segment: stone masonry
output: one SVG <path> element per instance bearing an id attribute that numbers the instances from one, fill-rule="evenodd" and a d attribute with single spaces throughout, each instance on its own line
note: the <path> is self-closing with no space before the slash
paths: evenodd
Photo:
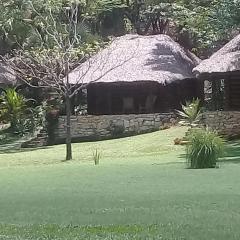
<path id="1" fill-rule="evenodd" d="M 240 136 L 240 111 L 208 111 L 210 112 L 205 112 L 203 115 L 203 123 L 208 127 L 216 131 L 221 135 L 223 135 L 227 137 L 235 137 Z"/>
<path id="2" fill-rule="evenodd" d="M 161 129 L 167 128 L 176 124 L 177 120 L 176 115 L 172 113 L 157 113 L 153 114 L 142 114 L 120 115 L 107 115 L 95 116 L 91 115 L 83 116 L 71 116 L 71 126 L 73 139 L 82 140 L 97 140 L 117 137 L 126 136 L 149 132 Z M 58 123 L 54 133 L 56 142 L 63 142 L 66 136 L 66 116 L 59 116 Z"/>

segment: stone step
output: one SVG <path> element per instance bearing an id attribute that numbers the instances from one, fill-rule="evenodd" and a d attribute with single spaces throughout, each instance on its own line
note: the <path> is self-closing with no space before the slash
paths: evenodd
<path id="1" fill-rule="evenodd" d="M 41 133 L 37 134 L 37 137 L 47 137 L 48 136 L 47 133 Z"/>
<path id="2" fill-rule="evenodd" d="M 48 144 L 45 142 L 29 142 L 31 143 L 27 143 L 21 146 L 21 148 L 34 148 L 46 146 Z"/>
<path id="3" fill-rule="evenodd" d="M 37 136 L 34 137 L 28 141 L 24 142 L 21 146 L 23 148 L 33 148 L 42 147 L 47 145 L 47 142 L 48 136 L 45 130 L 43 129 L 41 129 L 37 135 Z"/>
<path id="4" fill-rule="evenodd" d="M 35 136 L 29 135 L 26 136 L 12 143 L 8 144 L 0 145 L 0 151 L 16 150 L 20 150 L 22 148 L 31 148 L 42 147 L 47 145 L 47 142 L 48 136 L 45 129 L 42 129 L 35 133 Z"/>
<path id="5" fill-rule="evenodd" d="M 43 130 L 45 131 L 40 131 L 39 134 L 43 134 L 47 135 L 48 134 L 47 131 Z"/>
<path id="6" fill-rule="evenodd" d="M 40 140 L 45 139 L 48 137 L 46 136 L 38 136 L 32 140 L 39 139 Z"/>

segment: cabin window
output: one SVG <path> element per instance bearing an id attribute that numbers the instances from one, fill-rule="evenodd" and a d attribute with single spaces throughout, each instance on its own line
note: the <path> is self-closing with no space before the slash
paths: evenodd
<path id="1" fill-rule="evenodd" d="M 205 81 L 204 84 L 205 99 L 205 103 L 207 110 L 224 110 L 225 106 L 226 94 L 225 80 L 223 79 L 218 79 L 210 81 Z"/>

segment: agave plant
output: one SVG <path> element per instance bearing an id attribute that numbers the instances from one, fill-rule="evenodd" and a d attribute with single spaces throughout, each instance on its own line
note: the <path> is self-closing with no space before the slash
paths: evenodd
<path id="1" fill-rule="evenodd" d="M 200 101 L 197 97 L 197 99 L 193 99 L 190 103 L 190 101 L 187 101 L 185 105 L 182 104 L 181 106 L 183 111 L 177 110 L 178 115 L 182 118 L 180 122 L 181 124 L 186 125 L 192 127 L 196 126 L 198 122 L 199 122 L 201 117 L 201 112 Z"/>

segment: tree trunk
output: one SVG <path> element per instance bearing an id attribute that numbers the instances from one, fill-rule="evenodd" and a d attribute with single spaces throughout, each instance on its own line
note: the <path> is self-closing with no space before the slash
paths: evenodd
<path id="1" fill-rule="evenodd" d="M 71 160 L 72 158 L 72 148 L 71 139 L 72 141 L 71 132 L 71 104 L 69 95 L 67 93 L 66 100 L 66 118 L 67 122 L 66 133 L 66 161 Z"/>

